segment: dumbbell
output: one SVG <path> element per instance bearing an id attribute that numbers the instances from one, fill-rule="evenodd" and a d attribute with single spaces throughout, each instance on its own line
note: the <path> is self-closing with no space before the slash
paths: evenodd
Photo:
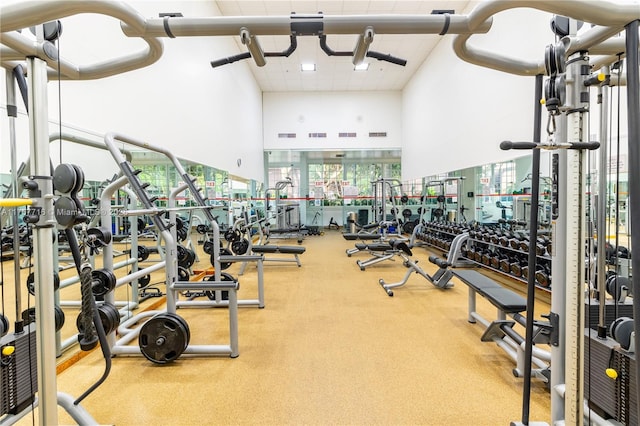
<path id="1" fill-rule="evenodd" d="M 491 262 L 491 252 L 486 252 L 482 254 L 481 259 L 481 263 L 486 266 L 489 266 Z"/>
<path id="2" fill-rule="evenodd" d="M 495 269 L 499 269 L 499 264 L 501 259 L 500 255 L 496 254 L 490 258 L 490 266 Z"/>
<path id="3" fill-rule="evenodd" d="M 510 266 L 510 270 L 511 274 L 517 277 L 521 277 L 522 275 L 522 270 L 524 265 L 526 265 L 526 261 L 523 259 L 517 259 L 516 261 L 512 262 Z"/>
<path id="4" fill-rule="evenodd" d="M 508 257 L 503 257 L 499 262 L 499 269 L 504 272 L 509 273 L 510 269 L 511 259 Z"/>
<path id="5" fill-rule="evenodd" d="M 482 256 L 482 251 L 480 250 L 476 251 L 475 250 L 474 256 L 474 260 L 477 262 L 481 262 Z"/>
<path id="6" fill-rule="evenodd" d="M 535 279 L 538 284 L 542 287 L 546 288 L 550 287 L 551 283 L 551 278 L 549 268 L 545 265 L 539 265 L 535 274 Z"/>

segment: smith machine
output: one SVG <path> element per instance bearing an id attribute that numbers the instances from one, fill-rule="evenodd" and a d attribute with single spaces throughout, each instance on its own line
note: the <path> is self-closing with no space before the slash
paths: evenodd
<path id="1" fill-rule="evenodd" d="M 627 80 L 629 117 L 638 117 L 639 104 L 638 63 L 638 22 L 640 11 L 637 2 L 626 2 L 577 0 L 568 2 L 546 1 L 491 1 L 480 4 L 468 15 L 447 14 L 415 15 L 362 15 L 332 16 L 320 14 L 283 16 L 190 18 L 174 16 L 147 19 L 125 3 L 107 2 L 82 2 L 61 0 L 54 2 L 16 2 L 0 7 L 1 65 L 11 72 L 19 65 L 26 64 L 29 109 L 31 197 L 29 201 L 42 212 L 33 224 L 35 282 L 46 282 L 53 274 L 52 244 L 49 224 L 53 223 L 54 217 L 47 125 L 48 121 L 47 83 L 49 79 L 89 80 L 107 77 L 151 65 L 161 57 L 163 48 L 160 38 L 199 36 L 239 36 L 248 52 L 210 62 L 215 67 L 251 57 L 259 67 L 266 65 L 266 57 L 287 57 L 296 49 L 298 36 L 317 36 L 324 52 L 330 55 L 352 57 L 353 64 L 359 64 L 367 57 L 402 65 L 402 59 L 370 50 L 375 34 L 457 34 L 453 48 L 461 58 L 472 63 L 520 75 L 545 75 L 545 69 L 541 62 L 532 63 L 481 50 L 466 44 L 471 35 L 490 31 L 493 14 L 515 7 L 531 7 L 596 24 L 581 37 L 570 36 L 566 53 L 571 61 L 570 72 L 577 76 L 590 64 L 584 56 L 584 52 L 609 55 L 627 51 Z M 552 401 L 554 421 L 563 420 L 568 424 L 582 424 L 584 419 L 581 369 L 584 332 L 580 312 L 567 312 L 564 301 L 572 301 L 566 306 L 581 307 L 584 257 L 580 249 L 584 227 L 580 216 L 581 151 L 560 150 L 558 165 L 558 213 L 556 220 L 555 253 L 572 252 L 554 257 L 554 274 L 565 277 L 565 288 L 554 286 L 554 311 L 558 309 L 558 327 L 566 333 L 555 349 Z M 55 44 L 46 38 L 43 24 L 80 13 L 95 13 L 110 16 L 120 21 L 123 33 L 128 37 L 138 37 L 147 45 L 144 49 L 92 64 L 75 64 L 59 56 Z M 57 400 L 55 366 L 54 289 L 41 285 L 36 292 L 36 322 L 33 328 L 37 345 L 35 361 L 38 377 L 39 422 L 43 425 L 57 424 Z M 630 169 L 636 176 L 630 179 L 631 208 L 640 195 L 637 185 L 640 166 L 640 120 L 629 119 L 629 145 Z M 292 44 L 283 52 L 263 52 L 257 38 L 262 35 L 288 35 Z M 353 51 L 337 52 L 328 47 L 328 36 L 335 34 L 358 34 L 358 40 Z M 567 118 L 567 143 L 580 142 L 578 120 L 584 113 L 567 114 L 564 110 L 562 116 Z M 35 26 L 37 37 L 35 43 L 18 30 Z M 580 93 L 579 80 L 567 80 L 568 92 Z M 6 361 L 25 360 L 24 350 L 16 346 L 16 352 Z M 629 218 L 632 226 L 640 226 L 640 209 L 636 209 Z M 134 171 L 122 160 L 123 171 L 130 181 L 135 181 Z M 159 221 L 156 225 L 169 241 L 173 240 L 165 224 Z M 640 304 L 634 300 L 634 318 L 640 318 Z M 636 255 L 631 266 L 640 270 L 640 260 Z M 556 142 L 563 143 L 564 132 L 558 130 Z M 86 414 L 78 422 L 96 423 Z M 632 246 L 640 246 L 639 235 L 632 237 Z M 627 38 L 610 39 L 624 30 Z M 524 406 L 522 425 L 529 423 Z M 218 246 L 214 243 L 215 259 L 219 258 Z M 596 70 L 602 62 L 592 62 L 591 66 Z M 59 402 L 70 410 L 66 398 Z M 4 337 L 15 340 L 16 332 Z M 111 151 L 118 160 L 121 154 Z M 31 410 L 30 404 L 22 412 Z M 167 274 L 175 277 L 174 270 Z"/>
<path id="2" fill-rule="evenodd" d="M 640 348 L 640 333 L 630 333 L 632 326 L 620 327 L 619 333 L 626 331 L 626 347 L 609 343 L 602 313 L 596 333 L 585 327 L 586 264 L 587 252 L 586 194 L 587 150 L 600 148 L 600 173 L 606 170 L 607 156 L 603 144 L 589 141 L 589 87 L 603 87 L 621 83 L 623 79 L 610 79 L 609 66 L 620 60 L 620 52 L 626 53 L 626 73 L 628 126 L 630 217 L 632 227 L 640 225 L 640 209 L 635 205 L 640 196 L 638 181 L 640 174 L 640 96 L 638 50 L 640 8 L 637 2 L 488 2 L 477 7 L 470 15 L 479 23 L 501 10 L 526 6 L 555 13 L 551 23 L 559 41 L 546 47 L 543 60 L 525 61 L 469 46 L 469 35 L 456 36 L 454 50 L 460 58 L 474 64 L 517 75 L 535 76 L 535 113 L 532 142 L 501 142 L 501 149 L 532 149 L 532 192 L 530 222 L 530 239 L 535 240 L 538 226 L 540 150 L 551 150 L 552 178 L 552 267 L 554 282 L 549 323 L 553 330 L 551 345 L 551 417 L 553 425 L 612 424 L 637 424 L 640 408 L 640 393 L 635 392 L 634 398 L 626 391 L 640 383 L 640 369 L 635 368 L 635 356 L 626 352 L 630 341 Z M 525 366 L 522 418 L 511 425 L 547 424 L 529 421 L 529 405 L 534 322 L 534 276 L 529 274 L 526 309 Z M 606 233 L 601 222 L 597 229 L 598 261 L 604 258 Z M 544 98 L 547 111 L 547 139 L 541 139 L 542 107 L 539 101 Z M 595 349 L 599 347 L 612 365 L 603 365 L 596 371 Z M 602 399 L 613 400 L 624 413 L 602 410 Z M 640 316 L 640 300 L 633 298 L 633 319 L 629 325 L 635 326 Z M 529 245 L 528 270 L 535 270 L 536 256 L 534 245 Z M 601 141 L 607 138 L 607 114 L 601 110 Z M 601 176 L 599 194 L 602 201 L 606 192 L 606 175 Z M 594 24 L 577 36 L 578 20 Z M 598 270 L 598 283 L 605 283 L 605 267 L 601 264 Z M 639 248 L 640 236 L 631 234 L 631 245 Z M 632 267 L 640 267 L 640 256 L 632 254 Z M 585 384 L 591 384 L 590 401 L 585 400 Z M 599 291 L 601 310 L 605 305 L 605 291 Z M 598 216 L 600 221 L 605 219 L 604 209 L 600 204 Z M 638 294 L 638 281 L 633 282 L 633 293 Z M 606 367 L 612 367 L 605 380 L 597 379 L 605 376 Z M 595 381 L 605 386 L 596 389 Z M 614 365 L 624 365 L 616 372 Z M 542 89 L 544 75 L 548 77 Z M 591 376 L 595 382 L 586 382 Z M 587 364 L 592 370 L 585 371 Z"/>

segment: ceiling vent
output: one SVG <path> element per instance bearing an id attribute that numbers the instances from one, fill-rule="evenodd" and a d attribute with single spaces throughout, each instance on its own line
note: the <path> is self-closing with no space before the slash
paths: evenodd
<path id="1" fill-rule="evenodd" d="M 387 137 L 387 132 L 369 132 L 369 137 Z"/>

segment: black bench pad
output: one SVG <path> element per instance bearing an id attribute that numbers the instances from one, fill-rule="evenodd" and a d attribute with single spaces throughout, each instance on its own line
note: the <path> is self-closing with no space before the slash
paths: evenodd
<path id="1" fill-rule="evenodd" d="M 344 233 L 342 234 L 345 240 L 376 240 L 381 239 L 382 236 L 378 234 L 360 233 Z"/>
<path id="2" fill-rule="evenodd" d="M 492 304 L 506 313 L 514 313 L 526 311 L 526 299 L 514 292 L 501 286 L 494 281 L 474 270 L 452 270 L 453 274 L 478 293 L 489 300 Z"/>
<path id="3" fill-rule="evenodd" d="M 495 306 L 505 313 L 517 313 L 526 311 L 526 299 L 508 289 L 500 287 L 501 288 L 489 288 L 485 289 L 485 297 Z"/>
<path id="4" fill-rule="evenodd" d="M 392 250 L 391 244 L 387 243 L 356 243 L 355 246 L 358 250 L 382 251 L 384 251 Z"/>
<path id="5" fill-rule="evenodd" d="M 484 295 L 484 291 L 489 288 L 502 288 L 499 284 L 487 277 L 474 270 L 466 270 L 456 269 L 452 270 L 453 274 L 457 277 L 467 285 L 472 288 L 477 292 Z"/>
<path id="6" fill-rule="evenodd" d="M 252 251 L 256 253 L 270 253 L 293 254 L 303 254 L 306 250 L 306 248 L 302 246 L 290 246 L 268 245 L 258 245 L 252 247 Z"/>

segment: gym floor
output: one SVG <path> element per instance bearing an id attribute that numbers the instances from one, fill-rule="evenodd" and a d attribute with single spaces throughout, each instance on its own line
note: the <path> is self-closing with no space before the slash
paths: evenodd
<path id="1" fill-rule="evenodd" d="M 382 277 L 388 282 L 400 281 L 406 271 L 400 260 L 383 262 L 361 271 L 354 261 L 369 258 L 364 252 L 347 258 L 345 251 L 355 243 L 343 239 L 339 231 L 326 231 L 323 236 L 308 236 L 302 244 L 307 248 L 300 269 L 293 263 L 265 262 L 264 272 L 266 308 L 244 307 L 239 308 L 239 358 L 183 356 L 171 364 L 157 365 L 140 356 L 114 358 L 111 373 L 105 382 L 81 403 L 99 424 L 123 425 L 237 425 L 241 424 L 376 425 L 504 425 L 521 419 L 523 380 L 512 375 L 513 361 L 496 344 L 480 342 L 483 326 L 467 322 L 467 286 L 454 279 L 455 287 L 441 291 L 418 274 L 413 274 L 406 285 L 395 290 L 395 296 L 389 298 L 377 282 Z M 189 324 L 192 344 L 223 344 L 228 342 L 228 318 L 226 308 L 182 308 L 177 311 Z M 105 364 L 98 349 L 74 361 L 73 354 L 65 354 L 58 363 L 71 364 L 57 376 L 58 391 L 78 397 L 101 376 Z M 533 379 L 530 420 L 550 422 L 549 393 L 543 382 Z M 256 298 L 257 268 L 249 267 L 240 278 L 239 299 Z M 413 256 L 426 271 L 433 274 L 435 266 L 426 261 L 431 251 L 415 247 Z M 487 319 L 495 318 L 495 309 L 485 300 L 478 297 L 478 311 Z M 37 409 L 18 423 L 23 425 L 37 422 Z M 536 317 L 549 311 L 548 304 L 536 301 Z M 73 420 L 59 408 L 59 423 L 72 424 Z M 201 267 L 209 267 L 208 257 L 200 252 Z M 239 263 L 226 270 L 237 277 Z M 272 243 L 296 245 L 295 241 L 276 240 Z"/>

